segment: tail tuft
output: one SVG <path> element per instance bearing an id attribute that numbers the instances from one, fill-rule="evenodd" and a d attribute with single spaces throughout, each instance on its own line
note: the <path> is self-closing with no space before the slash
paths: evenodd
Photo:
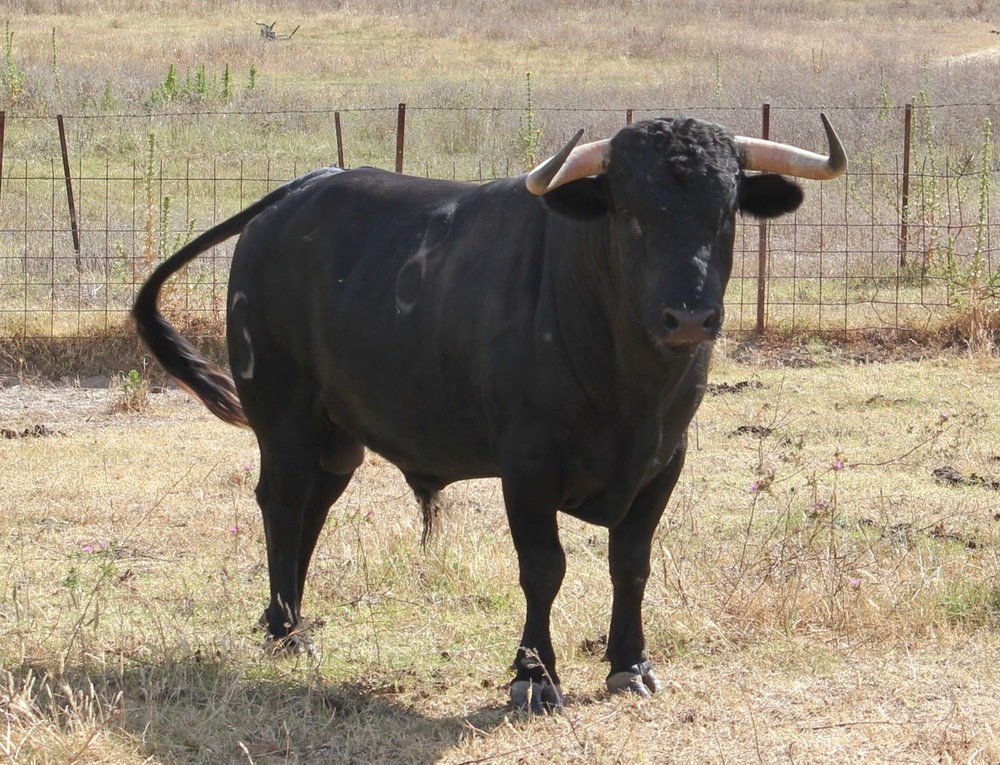
<path id="1" fill-rule="evenodd" d="M 205 405 L 216 417 L 232 425 L 247 427 L 248 423 L 231 377 L 207 359 L 170 325 L 159 311 L 154 308 L 151 314 L 140 312 L 138 300 L 134 313 L 138 334 L 168 375 L 182 388 Z"/>

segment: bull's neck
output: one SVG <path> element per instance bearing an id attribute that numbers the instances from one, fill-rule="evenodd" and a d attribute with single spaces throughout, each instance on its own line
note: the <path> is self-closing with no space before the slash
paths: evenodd
<path id="1" fill-rule="evenodd" d="M 556 331 L 575 377 L 592 399 L 633 400 L 641 409 L 643 400 L 662 400 L 680 371 L 687 370 L 695 356 L 694 348 L 666 355 L 656 347 L 642 323 L 639 309 L 633 297 L 637 290 L 628 285 L 613 249 L 610 222 L 603 218 L 595 221 L 562 223 L 565 228 L 561 236 L 549 238 L 560 242 L 557 251 L 550 249 L 547 256 L 554 307 Z"/>

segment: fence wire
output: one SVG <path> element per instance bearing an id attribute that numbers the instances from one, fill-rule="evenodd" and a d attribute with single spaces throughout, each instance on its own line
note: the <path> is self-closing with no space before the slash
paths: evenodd
<path id="1" fill-rule="evenodd" d="M 991 233 L 1000 212 L 992 205 L 993 159 L 965 146 L 954 157 L 943 154 L 916 156 L 906 169 L 899 120 L 885 123 L 885 139 L 866 153 L 852 153 L 851 169 L 843 179 L 828 183 L 807 183 L 807 200 L 797 213 L 768 223 L 765 233 L 757 221 L 741 218 L 737 235 L 734 271 L 727 294 L 727 332 L 739 333 L 767 330 L 788 333 L 902 332 L 931 329 L 973 307 L 996 312 L 1000 264 Z M 0 338 L 56 338 L 130 332 L 127 316 L 136 292 L 153 267 L 195 235 L 226 218 L 276 186 L 317 165 L 298 159 L 269 159 L 259 162 L 154 157 L 140 150 L 135 160 L 68 155 L 68 177 L 57 149 L 50 157 L 0 155 Z M 345 121 L 386 146 L 364 151 L 391 169 L 411 143 L 418 149 L 407 154 L 407 172 L 479 182 L 520 171 L 525 156 L 517 147 L 518 112 L 501 109 L 452 109 L 410 106 L 404 146 L 393 109 L 354 110 Z M 232 240 L 211 250 L 171 283 L 164 297 L 168 310 L 210 333 L 221 333 Z M 507 139 L 492 142 L 483 156 L 465 144 L 460 159 L 440 160 L 423 131 L 436 131 L 434 139 L 454 142 L 484 115 L 507 132 Z M 627 110 L 595 109 L 544 115 L 549 121 L 585 122 L 594 132 L 612 133 L 624 120 Z M 318 120 L 332 125 L 332 113 L 281 115 L 281 122 Z M 67 118 L 72 143 L 73 129 L 90 130 L 91 117 Z M 116 115 L 117 122 L 149 124 L 150 115 Z M 753 118 L 751 111 L 727 116 L 745 125 Z M 201 119 L 232 120 L 241 115 L 201 115 Z M 455 135 L 441 137 L 443 123 L 454 127 Z M 866 134 L 880 123 L 869 113 Z M 298 130 L 315 130 L 318 126 L 302 124 Z M 10 131 L 17 118 L 6 119 Z"/>

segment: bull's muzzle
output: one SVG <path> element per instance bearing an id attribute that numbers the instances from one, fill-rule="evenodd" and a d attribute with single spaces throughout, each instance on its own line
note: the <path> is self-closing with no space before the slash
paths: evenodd
<path id="1" fill-rule="evenodd" d="M 721 308 L 692 309 L 664 307 L 660 311 L 659 319 L 660 343 L 673 346 L 696 344 L 716 339 L 721 332 L 723 313 Z"/>

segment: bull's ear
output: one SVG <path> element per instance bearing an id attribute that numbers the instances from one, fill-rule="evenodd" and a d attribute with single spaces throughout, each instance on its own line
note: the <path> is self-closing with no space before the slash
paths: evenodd
<path id="1" fill-rule="evenodd" d="M 606 195 L 604 182 L 598 177 L 586 177 L 560 186 L 544 194 L 543 199 L 547 207 L 557 214 L 576 219 L 592 219 L 606 214 L 609 208 Z"/>
<path id="2" fill-rule="evenodd" d="M 742 212 L 761 218 L 771 218 L 795 211 L 801 204 L 804 198 L 803 190 L 798 184 L 780 175 L 770 174 L 741 176 L 739 188 L 739 207 Z"/>

